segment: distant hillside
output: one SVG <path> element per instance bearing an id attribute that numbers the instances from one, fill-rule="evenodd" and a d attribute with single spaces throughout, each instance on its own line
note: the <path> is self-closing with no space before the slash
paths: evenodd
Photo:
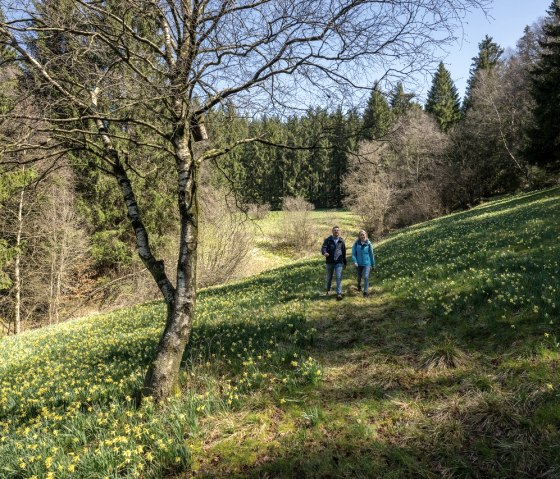
<path id="1" fill-rule="evenodd" d="M 371 277 L 372 295 L 368 300 L 355 292 L 352 267 L 344 272 L 344 301 L 323 296 L 323 266 L 320 258 L 297 262 L 230 285 L 200 291 L 195 325 L 176 396 L 159 409 L 148 402 L 136 410 L 131 398 L 140 381 L 163 324 L 163 306 L 152 303 L 86 319 L 82 319 L 0 340 L 0 478 L 113 478 L 262 477 L 504 478 L 560 477 L 560 333 L 558 329 L 560 300 L 560 188 L 503 199 L 400 231 L 376 246 L 378 268 Z"/>

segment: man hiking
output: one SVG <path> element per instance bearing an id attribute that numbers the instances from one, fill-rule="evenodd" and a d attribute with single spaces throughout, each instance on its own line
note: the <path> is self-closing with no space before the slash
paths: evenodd
<path id="1" fill-rule="evenodd" d="M 332 235 L 325 239 L 322 246 L 321 251 L 326 260 L 326 282 L 325 286 L 327 295 L 330 294 L 332 284 L 333 272 L 335 273 L 336 279 L 336 288 L 337 300 L 342 300 L 342 269 L 347 265 L 346 252 L 346 247 L 343 239 L 340 235 L 340 229 L 337 225 L 332 228 Z"/>

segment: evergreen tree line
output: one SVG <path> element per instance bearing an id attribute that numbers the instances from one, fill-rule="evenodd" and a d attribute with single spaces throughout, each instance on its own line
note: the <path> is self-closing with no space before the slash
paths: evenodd
<path id="1" fill-rule="evenodd" d="M 303 197 L 319 208 L 341 208 L 343 199 L 342 182 L 347 170 L 348 155 L 357 150 L 361 120 L 356 112 L 343 112 L 340 108 L 331 112 L 322 108 L 310 109 L 304 115 L 291 117 L 284 120 L 278 117 L 272 117 L 250 120 L 243 119 L 229 108 L 214 113 L 208 120 L 211 137 L 224 144 L 246 137 L 262 139 L 242 146 L 220 160 L 216 168 L 227 173 L 220 179 L 223 185 L 232 189 L 241 204 L 267 204 L 273 209 L 281 209 L 283 199 L 287 197 Z"/>
<path id="2" fill-rule="evenodd" d="M 514 51 L 505 56 L 503 48 L 488 35 L 480 42 L 477 56 L 473 58 L 465 95 L 462 101 L 451 77 L 443 62 L 439 64 L 424 105 L 419 104 L 412 92 L 406 92 L 401 82 L 388 93 L 376 82 L 362 114 L 352 111 L 313 109 L 298 117 L 244 120 L 230 108 L 219 112 L 209 122 L 216 125 L 213 137 L 232 140 L 235 134 L 266 138 L 270 143 L 252 143 L 231 153 L 221 161 L 220 168 L 229 173 L 229 183 L 243 203 L 267 203 L 274 209 L 280 209 L 284 197 L 301 196 L 319 208 L 330 208 L 353 204 L 352 185 L 348 178 L 356 165 L 372 162 L 368 150 L 383 149 L 382 159 L 376 159 L 378 179 L 389 171 L 402 169 L 398 164 L 413 162 L 414 150 L 397 146 L 403 135 L 415 136 L 416 145 L 434 136 L 432 121 L 444 135 L 433 149 L 432 161 L 437 171 L 440 193 L 438 214 L 478 204 L 483 198 L 546 184 L 559 169 L 558 143 L 560 118 L 558 76 L 559 48 L 558 3 L 553 1 L 544 22 L 526 28 Z M 407 183 L 406 179 L 395 180 L 393 171 L 391 190 L 399 190 L 395 183 Z M 422 157 L 429 158 L 430 144 L 422 146 Z M 220 131 L 220 123 L 226 126 L 226 133 Z M 442 184 L 442 176 L 450 179 Z M 435 176 L 426 170 L 424 175 Z"/>
<path id="3" fill-rule="evenodd" d="M 560 5 L 554 0 L 543 23 L 526 28 L 514 52 L 507 55 L 488 35 L 481 42 L 470 72 L 466 94 L 462 102 L 444 63 L 439 64 L 424 106 L 400 83 L 388 91 L 379 83 L 374 84 L 363 112 L 318 107 L 288 118 L 247 116 L 232 105 L 222 105 L 204 119 L 210 143 L 217 148 L 225 148 L 244 138 L 254 138 L 204 166 L 201 207 L 204 223 L 212 226 L 212 237 L 227 237 L 236 227 L 227 219 L 252 203 L 279 209 L 286 197 L 302 197 L 319 208 L 347 207 L 361 215 L 368 230 L 382 232 L 476 204 L 488 196 L 549 185 L 560 169 Z M 13 145 L 22 144 L 10 155 L 0 154 L 0 320 L 11 332 L 19 330 L 20 322 L 35 317 L 55 322 L 71 313 L 76 298 L 115 301 L 117 290 L 123 301 L 143 299 L 158 292 L 148 290 L 118 189 L 94 156 L 67 148 L 53 163 L 56 140 L 45 136 L 45 159 L 39 159 L 25 149 L 26 135 L 43 136 L 41 125 L 30 121 L 37 104 L 49 101 L 62 118 L 74 118 L 73 112 L 58 104 L 56 91 L 33 90 L 34 73 L 17 70 L 13 64 L 14 52 L 4 45 L 0 50 L 0 139 Z M 136 189 L 148 231 L 157 257 L 169 258 L 173 247 L 173 164 L 149 146 L 159 140 L 147 129 L 122 123 L 112 133 L 134 139 L 137 149 L 126 164 Z M 55 30 L 33 44 L 37 56 L 66 68 L 63 57 L 75 46 Z M 43 4 L 55 18 L 64 4 L 53 0 Z M 102 54 L 82 60 L 97 63 L 101 71 L 108 66 Z M 138 19 L 135 28 L 150 33 L 149 19 Z M 208 257 L 202 261 L 214 272 L 224 268 Z M 119 68 L 113 67 L 117 96 L 135 93 L 118 91 Z M 147 115 L 158 118 L 158 106 L 156 101 Z M 236 201 L 217 201 L 227 194 Z M 32 95 L 17 95 L 21 88 Z M 218 229 L 224 224 L 230 232 Z M 244 233 L 235 229 L 236 238 Z"/>

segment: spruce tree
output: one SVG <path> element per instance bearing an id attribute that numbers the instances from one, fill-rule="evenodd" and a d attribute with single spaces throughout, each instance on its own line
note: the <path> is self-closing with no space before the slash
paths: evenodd
<path id="1" fill-rule="evenodd" d="M 472 91 L 477 81 L 478 74 L 482 70 L 491 70 L 497 65 L 504 50 L 498 44 L 493 41 L 492 37 L 486 35 L 484 39 L 479 44 L 478 56 L 472 58 L 472 61 L 469 78 L 467 84 L 466 92 L 462 107 L 462 113 L 465 114 L 472 105 Z"/>
<path id="2" fill-rule="evenodd" d="M 391 94 L 390 103 L 392 109 L 392 113 L 397 117 L 401 116 L 417 104 L 412 101 L 414 94 L 410 93 L 405 93 L 404 88 L 402 82 L 398 82 L 396 87 Z"/>
<path id="3" fill-rule="evenodd" d="M 426 111 L 434 116 L 441 130 L 445 132 L 460 120 L 461 115 L 460 102 L 457 90 L 452 80 L 449 72 L 441 61 L 435 75 L 430 89 L 425 107 Z"/>
<path id="4" fill-rule="evenodd" d="M 363 116 L 363 128 L 361 137 L 365 140 L 371 140 L 380 138 L 386 135 L 389 131 L 393 122 L 393 118 L 390 106 L 385 96 L 379 87 L 379 83 L 375 82 Z"/>
<path id="5" fill-rule="evenodd" d="M 535 102 L 534 115 L 535 126 L 530 132 L 531 143 L 528 158 L 531 163 L 546 167 L 556 171 L 560 168 L 560 0 L 553 0 L 548 10 L 548 16 L 543 27 L 543 37 L 539 42 L 541 49 L 536 67 L 531 71 L 532 77 L 532 95 Z"/>

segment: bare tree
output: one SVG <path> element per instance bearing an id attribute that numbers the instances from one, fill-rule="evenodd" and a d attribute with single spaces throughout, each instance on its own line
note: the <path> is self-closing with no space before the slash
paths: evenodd
<path id="1" fill-rule="evenodd" d="M 65 303 L 64 299 L 77 289 L 80 283 L 78 279 L 80 275 L 88 266 L 87 242 L 84 231 L 80 226 L 76 212 L 73 176 L 69 168 L 58 171 L 56 176 L 50 176 L 43 186 L 41 194 L 41 206 L 40 215 L 36 220 L 36 228 L 38 239 L 36 246 L 40 251 L 40 260 L 46 267 L 42 268 L 44 272 L 41 278 L 44 287 L 39 290 L 45 291 L 44 303 L 48 305 L 48 324 L 59 323 L 61 319 L 61 312 Z"/>
<path id="2" fill-rule="evenodd" d="M 197 267 L 199 275 L 198 282 L 202 287 L 220 284 L 237 277 L 243 276 L 243 269 L 254 243 L 254 227 L 240 211 L 233 205 L 228 204 L 225 192 L 217 188 L 206 186 L 201 190 L 200 235 Z"/>
<path id="3" fill-rule="evenodd" d="M 381 166 L 381 159 L 380 155 L 387 144 L 380 142 L 367 142 L 361 145 L 359 154 L 351 158 L 349 170 L 343 181 L 343 187 L 345 194 L 345 200 L 344 205 L 360 217 L 364 228 L 372 234 L 381 234 L 385 228 L 387 215 L 393 205 L 396 190 L 391 181 L 390 176 L 385 168 Z"/>
<path id="4" fill-rule="evenodd" d="M 481 198 L 495 194 L 514 191 L 530 181 L 529 169 L 524 157 L 528 143 L 527 133 L 532 122 L 529 69 L 521 55 L 515 54 L 505 61 L 498 63 L 492 70 L 479 72 L 471 94 L 471 107 L 468 111 L 464 120 L 452 135 L 455 148 L 456 167 L 458 175 L 458 190 L 463 190 L 463 201 L 472 204 L 477 203 Z"/>
<path id="5" fill-rule="evenodd" d="M 381 233 L 386 229 L 397 225 L 404 226 L 436 217 L 442 213 L 441 193 L 447 183 L 447 169 L 445 160 L 449 146 L 448 136 L 440 130 L 432 117 L 418 108 L 413 108 L 399 118 L 392 131 L 388 133 L 382 141 L 371 141 L 363 143 L 358 154 L 353 158 L 349 172 L 345 177 L 344 186 L 347 197 L 346 206 L 361 216 L 365 228 L 374 233 Z"/>
<path id="6" fill-rule="evenodd" d="M 195 309 L 196 287 L 196 259 L 199 227 L 198 180 L 199 165 L 255 138 L 244 138 L 222 149 L 199 147 L 194 143 L 205 138 L 202 124 L 205 114 L 222 102 L 230 99 L 241 109 L 298 108 L 309 98 L 334 98 L 350 91 L 363 80 L 366 87 L 376 77 L 395 71 L 402 75 L 425 66 L 432 58 L 433 49 L 452 38 L 452 32 L 468 9 L 486 4 L 487 0 L 194 0 L 28 1 L 2 0 L 7 20 L 0 23 L 0 36 L 29 72 L 28 82 L 41 96 L 39 129 L 48 131 L 51 141 L 36 148 L 41 157 L 54 156 L 69 149 L 88 151 L 87 161 L 115 177 L 122 192 L 136 240 L 139 255 L 158 286 L 167 306 L 167 323 L 144 382 L 143 394 L 160 400 L 170 395 L 177 377 L 182 354 L 189 338 Z M 129 175 L 142 173 L 145 166 L 176 170 L 176 190 L 180 227 L 176 281 L 172 285 L 163 262 L 154 257 L 135 192 Z"/>

